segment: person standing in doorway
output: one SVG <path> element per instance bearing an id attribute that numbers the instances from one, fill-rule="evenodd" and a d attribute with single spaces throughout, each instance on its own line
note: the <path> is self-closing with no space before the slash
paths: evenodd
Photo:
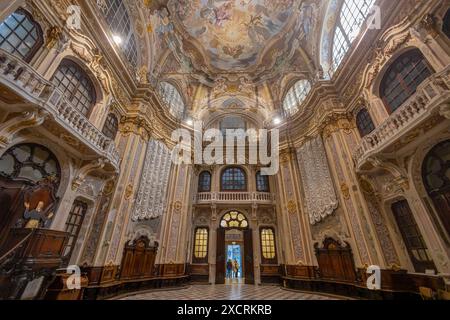
<path id="1" fill-rule="evenodd" d="M 239 264 L 236 259 L 234 259 L 233 264 L 233 269 L 234 277 L 237 278 L 238 278 L 239 274 L 239 266 L 240 268 Z"/>
<path id="2" fill-rule="evenodd" d="M 230 258 L 227 262 L 226 267 L 227 270 L 226 277 L 230 279 L 232 278 L 233 268 L 233 263 L 231 259 Z"/>

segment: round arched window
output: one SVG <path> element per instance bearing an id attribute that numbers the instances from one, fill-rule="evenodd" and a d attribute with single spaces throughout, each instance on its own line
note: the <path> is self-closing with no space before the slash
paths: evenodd
<path id="1" fill-rule="evenodd" d="M 44 147 L 36 144 L 19 144 L 9 149 L 0 159 L 0 175 L 11 180 L 20 180 L 35 183 L 47 178 L 51 178 L 56 184 L 59 184 L 60 176 L 60 166 L 55 156 L 51 151 Z"/>
<path id="2" fill-rule="evenodd" d="M 237 211 L 230 211 L 224 215 L 221 221 L 220 225 L 222 228 L 239 229 L 244 229 L 248 227 L 249 225 L 245 215 Z"/>
<path id="3" fill-rule="evenodd" d="M 307 80 L 300 80 L 293 85 L 288 92 L 285 97 L 283 104 L 283 108 L 288 115 L 292 115 L 298 112 L 300 106 L 305 100 L 307 96 L 311 90 L 311 83 Z"/>

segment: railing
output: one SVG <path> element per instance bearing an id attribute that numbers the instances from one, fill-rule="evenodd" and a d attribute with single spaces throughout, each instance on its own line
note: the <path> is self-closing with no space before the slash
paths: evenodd
<path id="1" fill-rule="evenodd" d="M 55 85 L 45 79 L 26 63 L 10 54 L 0 49 L 0 82 L 14 90 L 25 99 L 49 112 L 53 119 L 81 141 L 90 147 L 93 151 L 109 160 L 112 166 L 118 170 L 120 161 L 120 156 L 115 147 L 114 143 L 99 130 L 77 109 L 67 100 L 62 91 L 58 89 Z"/>
<path id="2" fill-rule="evenodd" d="M 18 251 L 31 236 L 32 234 L 31 229 L 30 232 L 12 248 L 10 249 L 4 254 L 0 258 L 0 272 L 7 263 L 14 258 L 15 253 Z"/>
<path id="3" fill-rule="evenodd" d="M 202 192 L 204 193 L 199 193 L 195 196 L 194 200 L 197 204 L 200 203 L 234 202 L 243 203 L 268 203 L 272 204 L 275 200 L 275 195 L 271 193 L 257 192 Z"/>
<path id="4" fill-rule="evenodd" d="M 430 77 L 421 84 L 414 95 L 412 96 L 383 123 L 370 134 L 364 137 L 353 153 L 353 158 L 357 168 L 360 168 L 368 158 L 381 151 L 393 143 L 400 137 L 420 123 L 430 115 L 444 103 L 450 101 L 450 66 L 443 71 Z"/>

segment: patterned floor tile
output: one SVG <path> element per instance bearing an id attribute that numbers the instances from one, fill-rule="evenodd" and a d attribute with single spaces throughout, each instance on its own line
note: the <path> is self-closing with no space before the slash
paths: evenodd
<path id="1" fill-rule="evenodd" d="M 193 285 L 186 288 L 175 290 L 155 291 L 128 296 L 120 300 L 336 300 L 337 298 L 321 295 L 290 291 L 281 288 L 276 286 L 259 286 L 239 284 L 240 285 Z"/>

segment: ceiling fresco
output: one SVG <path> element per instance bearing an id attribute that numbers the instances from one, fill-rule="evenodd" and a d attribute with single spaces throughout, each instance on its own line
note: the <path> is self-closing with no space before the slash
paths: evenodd
<path id="1" fill-rule="evenodd" d="M 191 36 L 199 41 L 207 55 L 209 64 L 219 70 L 244 70 L 255 65 L 260 55 L 264 50 L 267 44 L 282 31 L 294 11 L 293 6 L 294 0 L 181 0 L 176 7 L 176 14 L 185 29 Z"/>
<path id="2" fill-rule="evenodd" d="M 314 35 L 321 30 L 320 15 L 328 1 L 304 0 L 149 0 L 146 4 L 147 28 L 152 38 L 152 66 L 150 74 L 151 83 L 156 83 L 162 79 L 168 79 L 200 83 L 211 88 L 211 99 L 224 95 L 232 95 L 239 94 L 247 96 L 255 96 L 255 85 L 261 85 L 267 81 L 278 83 L 287 73 L 299 77 L 314 77 L 317 72 L 316 43 Z"/>

